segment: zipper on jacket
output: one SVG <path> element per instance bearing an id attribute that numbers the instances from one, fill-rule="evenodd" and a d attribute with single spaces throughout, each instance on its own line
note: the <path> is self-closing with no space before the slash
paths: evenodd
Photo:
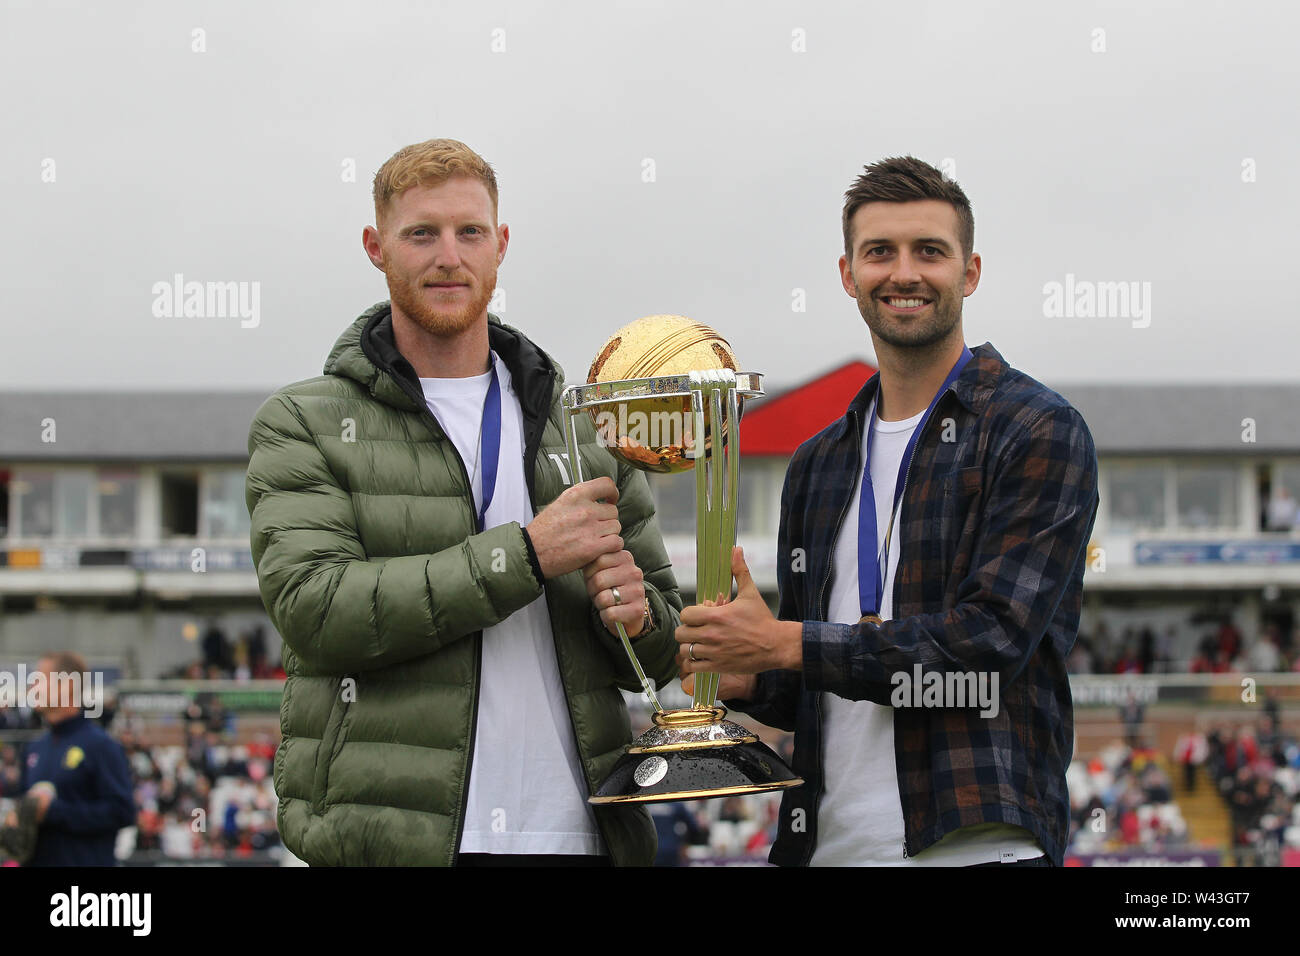
<path id="1" fill-rule="evenodd" d="M 483 649 L 483 637 L 481 629 L 474 638 L 475 652 L 473 702 L 466 750 L 465 767 L 456 835 L 452 845 L 448 864 L 454 866 L 462 842 L 469 799 L 469 788 L 473 765 L 473 759 L 476 736 L 478 711 L 481 694 L 481 680 Z M 427 417 L 437 424 L 459 465 L 465 487 L 468 491 L 471 511 L 474 503 L 473 490 L 468 472 L 458 450 L 429 408 L 426 402 L 422 400 L 420 406 Z M 475 527 L 470 534 L 477 533 Z"/>
<path id="2" fill-rule="evenodd" d="M 477 720 L 480 698 L 483 644 L 481 630 L 475 639 L 476 645 L 473 702 L 466 754 L 466 765 L 456 834 L 451 849 L 449 865 L 454 866 L 462 842 L 468 805 L 470 778 L 472 771 L 473 755 L 476 738 Z"/>
<path id="3" fill-rule="evenodd" d="M 451 851 L 450 865 L 454 865 L 462 840 L 465 826 L 481 689 L 483 643 L 481 630 L 475 639 L 476 645 L 475 677 L 472 714 L 466 756 L 466 769 L 456 836 Z M 536 456 L 545 427 L 550 417 L 556 372 L 552 369 L 546 376 L 545 409 L 540 411 L 532 435 L 525 436 L 524 471 L 530 505 L 536 515 L 534 475 Z M 418 407 L 428 419 L 436 423 L 450 445 L 458 464 L 472 503 L 473 491 L 467 470 L 457 449 L 431 411 L 422 393 L 416 394 L 414 387 L 403 376 L 387 370 L 416 402 Z M 564 694 L 569 717 L 569 723 L 579 761 L 583 761 L 582 748 L 574 724 L 571 700 L 561 667 L 560 682 Z M 599 816 L 591 811 L 606 850 L 613 856 L 611 845 Z M 555 641 L 554 626 L 552 621 L 552 641 L 559 665 L 560 650 Z M 582 776 L 587 776 L 585 765 Z"/>
<path id="4" fill-rule="evenodd" d="M 469 787 L 473 766 L 473 758 L 477 727 L 477 719 L 480 701 L 483 652 L 483 639 L 481 629 L 475 638 L 475 658 L 473 703 L 467 744 L 465 769 L 456 834 L 450 852 L 449 865 L 454 865 L 462 843 L 469 798 Z M 399 386 L 415 403 L 420 414 L 437 425 L 457 462 L 473 509 L 473 490 L 469 474 L 457 448 L 430 409 L 422 391 L 418 390 L 407 378 L 390 367 L 377 365 L 397 382 Z M 524 473 L 531 507 L 535 509 L 533 467 L 541 436 L 548 421 L 555 376 L 553 369 L 546 377 L 546 407 L 539 417 L 539 423 L 532 436 L 525 436 Z M 568 691 L 561 676 L 561 683 L 568 703 Z M 576 741 L 576 730 L 572 726 L 572 713 L 570 707 L 570 725 Z M 477 533 L 476 525 L 470 533 Z M 493 355 L 490 348 L 489 357 Z M 580 747 L 578 753 L 581 760 Z"/>
<path id="5" fill-rule="evenodd" d="M 465 784 L 463 790 L 460 811 L 460 817 L 450 862 L 454 863 L 463 839 L 469 795 L 469 783 L 471 774 L 481 688 L 483 644 L 481 630 L 476 640 L 476 656 L 473 706 L 466 762 Z M 550 398 L 554 390 L 554 372 L 547 376 L 547 414 L 539 415 L 533 434 L 525 438 L 524 470 L 530 505 L 536 514 L 534 472 L 537 452 L 549 417 Z M 560 656 L 561 652 L 555 640 L 555 628 L 552 620 L 552 644 L 556 654 L 561 686 L 564 695 L 569 718 L 569 725 L 579 762 L 583 760 L 582 747 L 574 724 L 571 700 Z M 598 815 L 590 810 L 605 848 L 613 860 L 610 840 Z M 463 475 L 464 465 L 457 452 Z M 587 776 L 585 765 L 582 776 Z M 436 419 L 430 412 L 428 417 Z M 544 593 L 546 582 L 542 582 Z"/>
<path id="6" fill-rule="evenodd" d="M 469 789 L 477 727 L 477 719 L 480 696 L 483 647 L 482 630 L 475 637 L 475 656 L 473 701 L 465 761 L 465 768 L 456 834 L 450 852 L 448 864 L 454 866 L 462 842 L 469 797 Z M 422 393 L 417 394 L 409 381 L 389 368 L 388 372 L 398 382 L 400 387 L 415 401 L 422 416 L 437 425 L 457 462 L 473 509 L 473 490 L 468 472 L 458 450 L 429 407 Z M 475 527 L 470 533 L 477 533 Z"/>
<path id="7" fill-rule="evenodd" d="M 465 767 L 457 829 L 448 864 L 454 866 L 461 845 L 465 826 L 476 736 L 478 711 L 481 694 L 481 680 L 483 649 L 483 638 L 481 629 L 473 639 L 475 643 L 475 656 L 473 702 L 466 750 Z M 469 498 L 471 511 L 474 510 L 473 488 L 469 474 L 457 448 L 421 396 L 420 406 L 429 419 L 437 424 L 458 463 Z M 470 534 L 477 533 L 477 527 L 473 527 Z"/>

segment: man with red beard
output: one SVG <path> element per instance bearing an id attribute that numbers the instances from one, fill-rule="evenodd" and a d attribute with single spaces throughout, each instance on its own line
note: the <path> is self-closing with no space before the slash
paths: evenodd
<path id="1" fill-rule="evenodd" d="M 586 481 L 571 487 L 560 405 L 563 372 L 537 345 L 487 311 L 511 234 L 497 219 L 498 183 L 489 164 L 455 140 L 434 140 L 401 149 L 379 169 L 374 184 L 376 224 L 362 231 L 365 253 L 386 276 L 391 299 L 366 311 L 338 340 L 320 377 L 283 388 L 260 409 L 250 430 L 247 487 L 253 553 L 267 610 L 284 638 L 287 681 L 275 770 L 280 830 L 290 851 L 318 865 L 498 865 L 583 863 L 648 865 L 654 857 L 654 828 L 644 808 L 591 806 L 586 802 L 631 738 L 621 689 L 642 689 L 615 633 L 620 622 L 634 640 L 645 672 L 662 685 L 676 676 L 674 631 L 681 602 L 654 516 L 646 478 L 601 448 L 591 421 L 580 421 L 579 444 Z"/>

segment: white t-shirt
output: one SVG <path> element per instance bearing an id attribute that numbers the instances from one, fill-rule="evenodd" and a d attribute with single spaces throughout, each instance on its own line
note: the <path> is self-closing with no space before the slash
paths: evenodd
<path id="1" fill-rule="evenodd" d="M 594 818 L 586 801 L 587 791 L 559 672 L 545 594 L 498 624 L 484 629 L 478 710 L 461 853 L 598 855 L 605 852 Z M 458 450 L 471 481 L 476 512 L 483 498 L 479 438 L 490 373 L 469 378 L 420 380 L 428 406 Z M 508 369 L 493 352 L 501 393 L 502 432 L 495 490 L 483 524 L 489 529 L 515 520 L 525 526 L 534 518 L 524 477 L 523 414 Z"/>
<path id="2" fill-rule="evenodd" d="M 817 810 L 817 838 L 811 866 L 960 866 L 1041 856 L 1044 852 L 1025 828 L 997 823 L 960 828 L 914 857 L 904 857 L 904 824 L 898 784 L 892 708 L 867 701 L 850 701 L 830 693 L 822 693 L 823 793 Z M 876 508 L 877 556 L 883 548 L 903 452 L 925 412 L 899 422 L 875 421 L 874 399 L 862 435 L 862 448 L 866 450 L 866 427 L 876 426 L 871 451 L 871 474 Z M 828 622 L 855 625 L 861 617 L 858 583 L 857 543 L 861 478 L 859 474 L 833 554 L 833 580 L 828 609 Z M 892 590 L 899 559 L 899 524 L 896 516 L 889 547 L 880 614 L 883 621 L 893 620 Z"/>

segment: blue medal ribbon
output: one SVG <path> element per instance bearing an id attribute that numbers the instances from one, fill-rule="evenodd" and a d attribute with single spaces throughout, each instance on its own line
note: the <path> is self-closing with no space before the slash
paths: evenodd
<path id="1" fill-rule="evenodd" d="M 490 353 L 491 377 L 484 405 L 480 436 L 481 447 L 482 481 L 481 505 L 477 515 L 477 529 L 481 534 L 485 529 L 485 516 L 494 494 L 497 474 L 501 435 L 501 395 L 494 357 Z"/>
<path id="2" fill-rule="evenodd" d="M 859 505 L 860 509 L 858 533 L 858 586 L 861 612 L 864 620 L 880 623 L 879 613 L 883 592 L 889 542 L 885 540 L 884 551 L 886 561 L 882 562 L 877 537 L 876 508 L 870 466 L 870 456 L 879 399 L 879 387 L 872 408 L 871 421 L 868 427 Z M 913 431 L 902 457 L 896 481 L 892 514 L 896 513 L 904 488 L 909 465 L 918 439 L 939 399 L 957 377 L 973 356 L 969 348 L 963 347 L 962 353 L 931 401 L 918 425 Z M 892 521 L 888 533 L 892 533 Z"/>

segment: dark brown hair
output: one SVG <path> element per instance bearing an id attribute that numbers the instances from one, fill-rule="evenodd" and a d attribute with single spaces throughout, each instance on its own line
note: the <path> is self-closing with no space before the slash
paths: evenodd
<path id="1" fill-rule="evenodd" d="M 864 171 L 845 194 L 842 221 L 846 256 L 852 258 L 852 218 L 860 207 L 871 202 L 889 202 L 900 203 L 925 200 L 945 201 L 954 207 L 958 220 L 958 235 L 964 258 L 968 259 L 973 251 L 974 223 L 970 202 L 959 185 L 930 164 L 910 156 L 887 158 L 864 167 Z"/>

